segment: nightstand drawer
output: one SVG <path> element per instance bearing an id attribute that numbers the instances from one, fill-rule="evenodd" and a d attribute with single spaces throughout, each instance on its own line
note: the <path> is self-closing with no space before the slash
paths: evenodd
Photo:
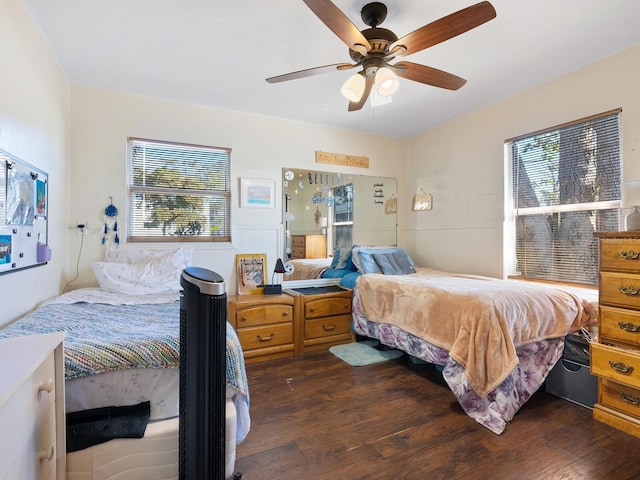
<path id="1" fill-rule="evenodd" d="M 640 248 L 637 240 L 622 239 L 607 239 L 601 242 L 600 252 L 601 270 L 629 271 L 636 272 L 640 270 Z"/>
<path id="2" fill-rule="evenodd" d="M 285 322 L 291 322 L 293 317 L 293 307 L 289 305 L 261 305 L 236 311 L 236 328 L 241 329 L 241 328 Z"/>
<path id="3" fill-rule="evenodd" d="M 240 330 L 237 333 L 242 346 L 243 350 L 249 350 L 263 348 L 293 343 L 293 325 L 290 321 L 289 323 L 277 324 L 261 327 L 253 327 Z"/>
<path id="4" fill-rule="evenodd" d="M 313 320 L 305 320 L 304 331 L 305 329 L 305 339 L 318 338 L 342 334 L 348 334 L 351 330 L 351 315 L 343 315 L 341 316 L 337 316 L 321 318 Z"/>
<path id="5" fill-rule="evenodd" d="M 333 298 L 327 298 L 307 301 L 305 305 L 305 318 L 308 319 L 336 315 L 347 314 L 351 312 L 352 299 L 349 297 L 335 297 Z"/>
<path id="6" fill-rule="evenodd" d="M 305 250 L 304 246 L 300 247 L 293 246 L 292 249 L 291 254 L 292 258 L 297 259 L 305 258 Z"/>
<path id="7" fill-rule="evenodd" d="M 640 311 L 627 310 L 618 308 L 602 306 L 600 308 L 600 318 L 599 335 L 603 341 L 610 341 L 614 343 L 617 341 L 632 345 L 640 346 Z"/>
<path id="8" fill-rule="evenodd" d="M 613 305 L 640 309 L 640 275 L 636 274 L 632 274 L 605 272 L 600 272 L 600 303 L 608 305 Z"/>
<path id="9" fill-rule="evenodd" d="M 640 351 L 629 350 L 596 343 L 591 343 L 591 370 L 592 374 L 634 387 L 640 387 Z"/>
<path id="10" fill-rule="evenodd" d="M 601 379 L 601 404 L 625 413 L 636 418 L 640 418 L 640 391 L 636 389 L 629 387 L 605 379 Z"/>

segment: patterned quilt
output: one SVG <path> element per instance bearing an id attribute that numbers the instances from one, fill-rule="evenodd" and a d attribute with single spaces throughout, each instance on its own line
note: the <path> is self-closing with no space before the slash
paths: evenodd
<path id="1" fill-rule="evenodd" d="M 179 335 L 180 313 L 178 300 L 170 303 L 117 305 L 89 303 L 62 303 L 49 302 L 0 332 L 0 338 L 46 333 L 61 331 L 67 333 L 64 341 L 65 363 L 65 375 L 67 379 L 99 374 L 108 371 L 141 368 L 179 368 Z M 248 388 L 243 356 L 239 341 L 233 328 L 227 323 L 226 336 L 227 384 L 248 397 Z"/>

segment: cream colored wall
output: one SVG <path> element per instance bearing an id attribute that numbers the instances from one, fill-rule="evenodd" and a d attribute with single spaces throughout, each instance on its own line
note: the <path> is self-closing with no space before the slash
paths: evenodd
<path id="1" fill-rule="evenodd" d="M 0 81 L 0 148 L 49 173 L 49 212 L 48 233 L 49 243 L 53 251 L 53 259 L 47 265 L 0 275 L 0 327 L 4 326 L 30 310 L 41 301 L 58 294 L 63 284 L 63 271 L 68 265 L 67 234 L 69 191 L 68 173 L 69 107 L 69 83 L 22 0 L 5 0 L 0 3 L 0 55 L 3 65 Z"/>
<path id="2" fill-rule="evenodd" d="M 622 107 L 624 180 L 640 180 L 640 46 L 636 46 L 531 90 L 464 116 L 409 140 L 407 147 L 407 172 L 398 188 L 406 206 L 401 221 L 400 244 L 408 248 L 419 265 L 459 272 L 469 272 L 499 277 L 503 275 L 503 243 L 504 141 L 510 138 L 617 108 Z M 421 187 L 433 195 L 433 211 L 411 212 L 408 206 L 411 195 Z"/>
<path id="3" fill-rule="evenodd" d="M 231 148 L 232 205 L 231 218 L 236 231 L 232 244 L 194 245 L 194 264 L 220 273 L 227 283 L 227 292 L 235 293 L 234 261 L 236 253 L 267 253 L 269 271 L 274 267 L 278 252 L 282 252 L 282 185 L 281 170 L 283 166 L 296 168 L 393 177 L 404 175 L 404 166 L 397 158 L 404 158 L 404 141 L 209 107 L 77 86 L 72 87 L 72 131 L 71 218 L 88 222 L 89 232 L 85 238 L 80 261 L 80 275 L 73 287 L 93 285 L 95 281 L 89 264 L 104 257 L 100 229 L 104 211 L 110 196 L 121 213 L 121 225 L 125 224 L 126 198 L 126 141 L 129 136 Z M 239 177 L 270 178 L 276 180 L 276 207 L 272 209 L 256 209 L 240 208 L 238 195 Z M 370 169 L 338 167 L 315 163 L 315 150 L 370 157 Z M 75 265 L 80 248 L 79 237 L 72 237 L 75 250 L 67 260 L 69 265 Z M 145 245 L 157 249 L 158 245 Z"/>

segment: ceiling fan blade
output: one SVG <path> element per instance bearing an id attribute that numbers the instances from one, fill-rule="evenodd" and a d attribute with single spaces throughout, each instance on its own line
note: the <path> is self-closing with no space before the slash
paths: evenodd
<path id="1" fill-rule="evenodd" d="M 424 26 L 406 35 L 395 42 L 389 47 L 389 52 L 398 46 L 402 46 L 406 48 L 405 52 L 398 55 L 408 55 L 440 43 L 461 34 L 478 26 L 496 17 L 496 11 L 489 1 L 484 1 L 471 6 L 451 14 Z"/>
<path id="2" fill-rule="evenodd" d="M 277 76 L 272 77 L 265 79 L 269 83 L 275 83 L 297 79 L 318 75 L 339 70 L 345 70 L 359 66 L 356 64 L 348 64 L 340 63 L 306 69 Z"/>
<path id="3" fill-rule="evenodd" d="M 399 62 L 392 66 L 388 65 L 398 76 L 421 83 L 451 90 L 457 90 L 465 84 L 466 80 L 450 73 L 431 67 L 410 62 Z"/>
<path id="4" fill-rule="evenodd" d="M 372 87 L 374 83 L 374 76 L 367 76 L 363 73 L 360 73 L 365 76 L 365 86 L 361 98 L 356 102 L 349 102 L 348 110 L 349 112 L 354 111 L 360 110 L 362 108 L 370 94 Z"/>
<path id="5" fill-rule="evenodd" d="M 368 41 L 358 29 L 340 9 L 333 3 L 329 0 L 303 0 L 304 2 L 329 29 L 333 31 L 348 47 L 364 55 L 372 48 Z"/>

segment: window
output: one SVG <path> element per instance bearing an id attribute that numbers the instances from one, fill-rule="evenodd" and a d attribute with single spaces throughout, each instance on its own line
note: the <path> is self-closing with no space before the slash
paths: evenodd
<path id="1" fill-rule="evenodd" d="M 598 284 L 598 244 L 593 232 L 598 231 L 616 231 L 619 225 L 621 170 L 620 135 L 620 111 L 616 110 L 510 140 L 505 143 L 506 171 L 506 216 L 505 241 L 507 274 L 523 278 L 593 285 Z"/>
<path id="2" fill-rule="evenodd" d="M 230 242 L 230 149 L 182 144 L 134 138 L 128 138 L 128 242 L 163 242 L 190 241 L 199 242 Z"/>

